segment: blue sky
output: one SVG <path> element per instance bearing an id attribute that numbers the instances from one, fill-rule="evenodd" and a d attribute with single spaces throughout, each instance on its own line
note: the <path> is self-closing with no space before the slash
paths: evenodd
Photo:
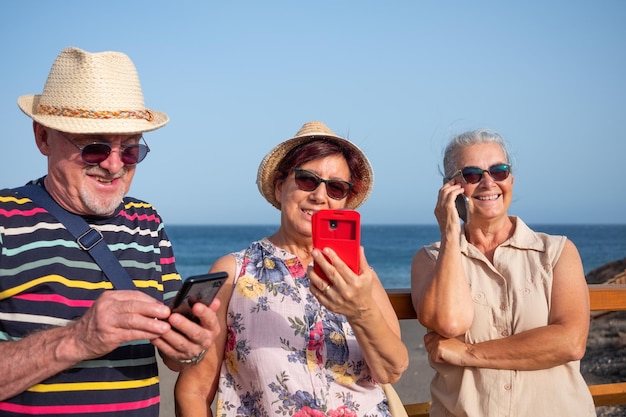
<path id="1" fill-rule="evenodd" d="M 255 182 L 258 163 L 273 146 L 290 137 L 308 120 L 322 120 L 337 134 L 349 137 L 369 155 L 376 175 L 373 194 L 361 209 L 363 224 L 434 224 L 433 210 L 441 178 L 438 170 L 444 145 L 452 134 L 476 127 L 496 128 L 512 145 L 516 180 L 510 213 L 519 215 L 528 223 L 625 223 L 626 201 L 626 1 L 502 1 L 263 1 L 200 2 L 176 1 L 126 2 L 111 0 L 107 2 L 57 2 L 13 1 L 0 3 L 0 42 L 2 54 L 0 85 L 0 122 L 2 126 L 0 185 L 13 188 L 46 173 L 46 161 L 34 145 L 30 121 L 15 104 L 19 95 L 41 93 L 53 60 L 62 48 L 73 45 L 93 52 L 112 50 L 128 53 L 139 71 L 147 107 L 166 112 L 172 120 L 165 128 L 144 135 L 153 151 L 139 167 L 130 194 L 153 203 L 168 224 L 278 224 L 279 213 L 259 195 Z"/>

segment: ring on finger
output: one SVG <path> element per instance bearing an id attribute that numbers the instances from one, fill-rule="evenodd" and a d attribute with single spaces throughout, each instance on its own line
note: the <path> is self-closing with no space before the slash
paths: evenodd
<path id="1" fill-rule="evenodd" d="M 196 365 L 197 364 L 202 360 L 206 353 L 206 350 L 203 349 L 199 354 L 189 359 L 179 360 L 179 363 Z"/>
<path id="2" fill-rule="evenodd" d="M 325 288 L 324 288 L 322 292 L 325 294 L 327 293 L 331 286 L 330 284 L 327 284 Z"/>

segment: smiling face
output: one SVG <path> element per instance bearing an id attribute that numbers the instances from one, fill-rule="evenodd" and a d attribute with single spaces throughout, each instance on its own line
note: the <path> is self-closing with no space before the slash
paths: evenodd
<path id="1" fill-rule="evenodd" d="M 48 157 L 48 173 L 45 184 L 48 191 L 57 202 L 67 210 L 80 215 L 106 216 L 113 214 L 130 188 L 136 166 L 127 166 L 120 159 L 120 145 L 137 144 L 142 135 L 77 135 L 66 133 L 62 133 L 35 123 L 35 138 L 41 153 Z M 70 141 L 81 147 L 94 142 L 102 142 L 111 144 L 112 150 L 107 159 L 97 165 L 88 165 L 82 160 L 81 153 Z"/>
<path id="2" fill-rule="evenodd" d="M 287 177 L 276 184 L 275 193 L 277 199 L 281 204 L 281 228 L 290 234 L 295 234 L 311 238 L 311 217 L 314 212 L 323 209 L 340 209 L 346 206 L 347 198 L 339 200 L 333 199 L 327 195 L 326 184 L 322 183 L 313 191 L 304 191 L 299 189 L 295 183 L 293 170 Z M 326 157 L 309 161 L 297 167 L 313 172 L 323 179 L 337 179 L 350 182 L 350 171 L 345 158 L 341 155 L 332 155 Z"/>
<path id="3" fill-rule="evenodd" d="M 479 182 L 475 184 L 465 183 L 460 174 L 455 177 L 455 182 L 463 187 L 464 193 L 470 200 L 470 217 L 474 222 L 483 219 L 492 219 L 506 216 L 511 203 L 514 178 L 512 172 L 504 181 L 495 181 L 486 171 Z M 504 151 L 498 143 L 481 143 L 465 147 L 459 154 L 457 162 L 458 169 L 471 166 L 486 170 L 493 165 L 508 163 Z"/>

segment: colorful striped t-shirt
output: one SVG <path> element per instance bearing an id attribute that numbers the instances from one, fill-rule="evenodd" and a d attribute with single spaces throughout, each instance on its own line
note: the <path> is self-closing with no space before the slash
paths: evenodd
<path id="1" fill-rule="evenodd" d="M 38 330 L 51 326 L 62 326 L 81 316 L 105 290 L 112 290 L 112 285 L 88 253 L 80 248 L 71 234 L 44 209 L 37 206 L 27 198 L 6 189 L 0 191 L 0 343 L 19 340 Z M 0 403 L 0 416 L 60 415 L 81 416 L 115 416 L 119 417 L 142 416 L 158 416 L 160 399 L 157 362 L 153 345 L 146 339 L 123 345 L 104 357 L 83 362 Z M 168 303 L 180 285 L 180 277 L 176 270 L 173 251 L 159 215 L 150 204 L 126 196 L 114 215 L 106 218 L 83 218 L 94 228 L 100 231 L 111 250 L 129 274 L 137 288 L 159 300 Z"/>

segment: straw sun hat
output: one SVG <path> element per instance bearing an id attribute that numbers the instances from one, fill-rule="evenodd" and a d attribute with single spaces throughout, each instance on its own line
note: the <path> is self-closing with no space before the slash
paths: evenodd
<path id="1" fill-rule="evenodd" d="M 272 149 L 263 159 L 258 169 L 257 178 L 257 185 L 260 192 L 269 203 L 280 210 L 281 206 L 274 193 L 274 180 L 277 168 L 283 159 L 290 151 L 298 146 L 311 141 L 322 138 L 333 141 L 348 148 L 360 159 L 359 168 L 362 179 L 362 185 L 357 193 L 351 195 L 348 199 L 346 207 L 352 209 L 359 207 L 368 197 L 371 192 L 373 186 L 374 178 L 373 170 L 369 161 L 365 154 L 355 145 L 349 141 L 338 136 L 321 122 L 317 121 L 313 121 L 304 124 L 294 137 L 283 142 Z"/>
<path id="2" fill-rule="evenodd" d="M 23 112 L 37 122 L 45 126 L 65 132 L 81 134 L 133 134 L 155 130 L 165 125 L 169 120 L 168 116 L 164 113 L 145 108 L 142 91 L 138 75 L 134 65 L 128 56 L 119 52 L 110 52 L 90 53 L 74 47 L 63 49 L 53 64 L 41 95 L 26 95 L 18 98 L 18 105 Z"/>

